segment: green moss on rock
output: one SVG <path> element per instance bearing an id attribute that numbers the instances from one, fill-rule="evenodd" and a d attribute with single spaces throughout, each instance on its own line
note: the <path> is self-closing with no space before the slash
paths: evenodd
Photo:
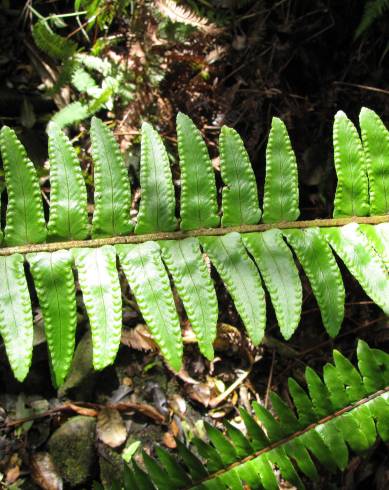
<path id="1" fill-rule="evenodd" d="M 68 420 L 58 429 L 54 433 L 51 437 L 48 444 L 50 453 L 55 464 L 64 479 L 73 487 L 85 483 L 92 474 L 94 468 L 95 458 L 95 438 L 96 422 L 94 418 L 83 416 L 77 416 Z"/>

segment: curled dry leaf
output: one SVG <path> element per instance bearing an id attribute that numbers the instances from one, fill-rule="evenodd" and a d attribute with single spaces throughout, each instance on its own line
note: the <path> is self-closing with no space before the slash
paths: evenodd
<path id="1" fill-rule="evenodd" d="M 169 404 L 171 408 L 174 413 L 181 417 L 185 415 L 187 408 L 185 399 L 178 394 L 174 394 L 169 400 Z"/>
<path id="2" fill-rule="evenodd" d="M 191 385 L 187 386 L 186 391 L 189 397 L 193 400 L 198 402 L 207 407 L 211 398 L 211 389 L 209 385 L 205 383 L 197 383 L 199 384 Z"/>
<path id="3" fill-rule="evenodd" d="M 241 345 L 242 341 L 242 335 L 240 331 L 235 327 L 229 324 L 225 323 L 218 323 L 217 328 L 217 336 L 215 340 L 214 345 L 215 350 L 223 352 L 231 349 L 238 350 Z"/>
<path id="4" fill-rule="evenodd" d="M 6 477 L 6 482 L 9 484 L 11 484 L 17 481 L 20 475 L 20 467 L 18 466 L 14 466 L 7 470 Z"/>
<path id="5" fill-rule="evenodd" d="M 174 417 L 172 421 L 169 425 L 169 429 L 171 433 L 174 437 L 178 437 L 181 431 L 180 422 L 178 424 Z M 175 418 L 178 420 L 180 419 Z"/>
<path id="6" fill-rule="evenodd" d="M 145 324 L 138 324 L 135 328 L 131 329 L 123 329 L 121 336 L 121 343 L 131 348 L 138 350 L 151 351 L 155 351 L 158 349 L 156 344 L 152 338 L 150 333 Z"/>
<path id="7" fill-rule="evenodd" d="M 97 418 L 97 435 L 100 440 L 109 446 L 113 448 L 120 446 L 125 442 L 127 435 L 126 427 L 120 414 L 119 411 L 113 408 L 103 408 L 100 412 Z"/>
<path id="8" fill-rule="evenodd" d="M 121 411 L 135 411 L 154 420 L 157 424 L 158 423 L 162 424 L 166 422 L 165 416 L 154 407 L 152 405 L 144 403 L 139 403 L 127 401 L 123 401 L 116 404 L 115 405 L 116 408 Z"/>
<path id="9" fill-rule="evenodd" d="M 175 375 L 178 377 L 183 381 L 189 384 L 194 385 L 198 384 L 199 382 L 190 376 L 186 369 L 185 368 L 181 368 L 180 371 Z"/>
<path id="10" fill-rule="evenodd" d="M 8 467 L 6 470 L 6 483 L 11 484 L 17 481 L 20 475 L 20 471 L 21 461 L 19 455 L 15 452 L 11 457 L 9 462 Z"/>
<path id="11" fill-rule="evenodd" d="M 168 17 L 171 21 L 190 25 L 207 34 L 214 34 L 219 33 L 223 30 L 215 25 L 209 22 L 207 18 L 201 17 L 195 12 L 188 7 L 181 6 L 173 0 L 156 0 L 155 5 L 164 16 Z"/>
<path id="12" fill-rule="evenodd" d="M 63 481 L 56 468 L 49 453 L 47 452 L 39 452 L 32 455 L 30 460 L 31 476 L 34 481 L 37 485 L 44 490 L 63 490 Z"/>
<path id="13" fill-rule="evenodd" d="M 163 444 L 170 449 L 175 449 L 177 446 L 176 440 L 171 432 L 165 432 L 163 436 Z"/>
<path id="14" fill-rule="evenodd" d="M 195 334 L 191 326 L 190 322 L 186 320 L 186 321 L 183 322 L 182 335 L 184 344 L 189 344 L 198 342 Z"/>

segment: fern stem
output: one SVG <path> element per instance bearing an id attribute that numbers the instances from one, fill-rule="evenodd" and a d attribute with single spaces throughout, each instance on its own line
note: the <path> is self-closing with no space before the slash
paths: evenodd
<path id="1" fill-rule="evenodd" d="M 119 236 L 86 240 L 65 241 L 48 243 L 34 244 L 0 248 L 0 256 L 8 256 L 17 253 L 22 254 L 36 252 L 52 252 L 63 249 L 68 249 L 84 247 L 91 248 L 100 247 L 106 245 L 133 244 L 142 243 L 149 241 L 170 240 L 176 240 L 190 237 L 209 236 L 222 236 L 232 232 L 246 233 L 261 232 L 271 229 L 301 229 L 315 227 L 339 227 L 351 223 L 376 225 L 382 223 L 389 223 L 389 215 L 380 215 L 382 216 L 360 217 L 351 217 L 331 219 L 324 219 L 308 220 L 251 225 L 246 225 L 218 228 L 206 228 L 184 231 L 163 232 L 135 235 Z"/>

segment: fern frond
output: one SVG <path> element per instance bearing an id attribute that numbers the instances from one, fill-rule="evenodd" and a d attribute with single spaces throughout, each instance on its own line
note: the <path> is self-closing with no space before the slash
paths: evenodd
<path id="1" fill-rule="evenodd" d="M 112 67 L 109 61 L 100 57 L 87 54 L 83 53 L 77 53 L 76 58 L 79 63 L 89 70 L 92 70 L 97 72 L 106 77 L 112 69 Z"/>
<path id="2" fill-rule="evenodd" d="M 177 126 L 178 148 L 180 158 L 181 178 L 181 229 L 186 230 L 201 228 L 210 228 L 219 226 L 219 220 L 217 207 L 215 178 L 211 160 L 210 160 L 207 148 L 200 132 L 189 117 L 184 114 L 180 113 L 177 116 Z"/>
<path id="3" fill-rule="evenodd" d="M 48 223 L 48 235 L 51 240 L 59 240 L 63 239 L 76 240 L 81 240 L 86 238 L 88 234 L 87 196 L 85 184 L 77 156 L 75 151 L 66 135 L 52 122 L 49 129 L 49 145 L 50 179 L 51 188 L 50 197 L 50 219 Z"/>
<path id="4" fill-rule="evenodd" d="M 283 122 L 278 118 L 273 118 L 266 151 L 266 174 L 264 194 L 263 213 L 263 219 L 264 223 L 270 223 L 296 220 L 299 216 L 299 201 L 297 163 L 291 144 L 287 130 Z"/>
<path id="5" fill-rule="evenodd" d="M 92 152 L 95 164 L 94 172 L 95 180 L 95 210 L 92 225 L 92 236 L 109 236 L 126 234 L 132 231 L 133 227 L 130 221 L 130 208 L 131 200 L 130 189 L 126 171 L 124 165 L 123 159 L 118 146 L 111 132 L 101 120 L 96 117 L 92 118 L 91 130 Z"/>
<path id="6" fill-rule="evenodd" d="M 318 462 L 330 471 L 346 469 L 349 459 L 349 450 L 360 454 L 372 447 L 379 436 L 384 441 L 389 441 L 389 356 L 383 352 L 371 348 L 362 341 L 358 341 L 358 369 L 338 351 L 333 351 L 334 363 L 324 366 L 324 380 L 309 367 L 305 373 L 309 394 L 293 379 L 289 379 L 289 391 L 294 404 L 290 406 L 275 393 L 271 393 L 272 413 L 256 401 L 252 406 L 254 417 L 241 408 L 241 414 L 246 430 L 242 431 L 226 423 L 226 435 L 209 424 L 205 424 L 208 440 L 194 439 L 194 448 L 189 448 L 179 443 L 179 459 L 160 448 L 156 448 L 156 457 L 152 458 L 144 453 L 143 459 L 147 473 L 140 474 L 134 462 L 126 471 L 127 477 L 132 486 L 124 485 L 124 489 L 142 488 L 211 489 L 245 488 L 273 490 L 279 487 L 275 474 L 278 469 L 282 477 L 300 489 L 305 488 L 300 474 L 311 480 L 317 480 L 319 475 L 314 461 Z"/>
<path id="7" fill-rule="evenodd" d="M 385 267 L 389 274 L 389 223 L 382 223 L 375 226 L 364 224 L 360 225 L 360 229 L 367 237 L 369 242 L 374 249 L 382 260 Z"/>
<path id="8" fill-rule="evenodd" d="M 57 34 L 52 31 L 46 20 L 40 20 L 35 24 L 33 25 L 32 34 L 35 42 L 38 47 L 49 56 L 56 60 L 61 60 L 65 61 L 73 56 L 78 47 L 76 43 Z"/>
<path id="9" fill-rule="evenodd" d="M 354 37 L 356 39 L 363 35 L 378 18 L 382 17 L 389 8 L 389 0 L 368 0 L 365 5 L 363 14 L 360 22 L 355 32 Z"/>
<path id="10" fill-rule="evenodd" d="M 369 195 L 367 169 L 362 144 L 356 128 L 343 112 L 339 111 L 335 116 L 333 132 L 334 158 L 338 181 L 335 198 L 333 217 L 352 216 L 365 216 L 369 215 Z"/>
<path id="11" fill-rule="evenodd" d="M 212 360 L 214 356 L 213 351 L 213 342 L 216 337 L 216 326 L 218 315 L 218 307 L 216 294 L 208 270 L 201 253 L 199 241 L 194 236 L 186 239 L 177 241 L 167 241 L 160 242 L 163 260 L 172 276 L 179 295 L 183 302 L 189 320 L 196 335 L 200 350 L 208 359 Z"/>
<path id="12" fill-rule="evenodd" d="M 282 335 L 285 339 L 289 339 L 292 335 L 297 327 L 301 316 L 302 296 L 302 287 L 298 272 L 293 259 L 292 253 L 284 241 L 280 230 L 273 229 L 259 234 L 244 234 L 243 239 L 246 247 L 254 259 L 258 267 L 267 289 L 270 294 Z"/>
<path id="13" fill-rule="evenodd" d="M 62 128 L 83 120 L 89 117 L 93 113 L 87 103 L 78 101 L 75 101 L 64 107 L 54 114 L 55 115 L 51 118 L 51 122 Z"/>
<path id="14" fill-rule="evenodd" d="M 130 285 L 133 290 L 142 313 L 156 341 L 170 366 L 177 371 L 181 368 L 183 348 L 180 327 L 167 272 L 162 261 L 160 247 L 156 242 L 147 242 L 142 244 L 133 246 L 129 245 L 118 245 L 117 250 L 121 264 Z"/>
<path id="15" fill-rule="evenodd" d="M 5 174 L 5 178 L 8 194 L 8 201 L 6 221 L 7 223 L 4 232 L 5 240 L 5 244 L 9 246 L 25 243 L 37 243 L 45 241 L 46 235 L 46 228 L 43 211 L 43 207 L 40 192 L 36 171 L 32 162 L 28 159 L 26 151 L 18 139 L 15 132 L 11 129 L 5 126 L 1 129 L 0 136 L 0 146 L 3 162 Z"/>
<path id="16" fill-rule="evenodd" d="M 371 214 L 389 214 L 389 132 L 377 114 L 373 111 L 366 108 L 362 108 L 359 118 L 363 142 L 364 153 L 367 165 L 367 170 L 370 189 L 369 188 L 370 198 L 370 210 Z"/>
<path id="17" fill-rule="evenodd" d="M 222 201 L 223 207 L 222 226 L 230 226 L 248 224 L 257 224 L 261 217 L 261 212 L 258 201 L 258 192 L 254 173 L 251 167 L 249 157 L 242 141 L 239 135 L 234 129 L 222 126 L 219 140 L 220 162 L 221 174 L 224 184 Z"/>
<path id="18" fill-rule="evenodd" d="M 24 272 L 24 257 L 18 253 L 7 257 L 0 257 L 0 273 L 1 277 L 0 286 L 0 334 L 2 335 L 10 364 L 15 376 L 19 381 L 23 381 L 28 373 L 31 362 L 33 343 L 33 328 L 32 313 L 28 288 Z"/>
<path id="19" fill-rule="evenodd" d="M 309 228 L 304 230 L 285 230 L 283 234 L 294 251 L 308 278 L 314 294 L 318 303 L 321 313 L 323 324 L 330 336 L 335 337 L 339 332 L 344 316 L 345 291 L 341 274 L 334 256 L 327 242 L 321 234 L 319 228 Z"/>
<path id="20" fill-rule="evenodd" d="M 263 336 L 266 323 L 266 308 L 264 292 L 262 286 L 261 280 L 257 272 L 254 264 L 248 255 L 242 242 L 241 236 L 237 233 L 231 233 L 221 237 L 202 237 L 200 241 L 226 286 L 226 287 L 233 299 L 237 310 L 255 346 L 259 344 Z"/>
<path id="21" fill-rule="evenodd" d="M 358 224 L 351 223 L 341 228 L 329 228 L 321 230 L 327 240 L 371 298 L 380 306 L 387 315 L 389 315 L 389 285 L 388 274 L 382 259 L 376 252 L 366 237 L 361 231 Z"/>
<path id="22" fill-rule="evenodd" d="M 60 250 L 52 253 L 46 252 L 26 255 L 26 257 L 30 265 L 44 320 L 45 333 L 47 340 L 52 370 L 56 387 L 62 385 L 69 371 L 73 357 L 77 319 L 75 288 L 72 266 L 73 262 L 70 252 L 65 250 Z"/>
<path id="23" fill-rule="evenodd" d="M 206 33 L 217 33 L 220 29 L 216 26 L 208 21 L 208 19 L 201 17 L 190 9 L 189 7 L 185 7 L 177 4 L 174 0 L 156 0 L 155 3 L 156 6 L 161 13 L 173 22 L 176 22 L 185 24 L 190 25 Z"/>
<path id="24" fill-rule="evenodd" d="M 19 303 L 26 302 L 26 291 L 19 276 L 24 272 L 22 254 L 27 254 L 45 322 L 54 377 L 57 384 L 62 383 L 67 372 L 74 341 L 73 309 L 75 292 L 71 274 L 72 263 L 65 251 L 72 251 L 92 331 L 95 368 L 100 369 L 113 362 L 120 340 L 121 318 L 121 294 L 117 265 L 117 255 L 146 322 L 167 361 L 173 369 L 179 369 L 182 362 L 183 343 L 168 272 L 171 276 L 197 338 L 202 353 L 212 360 L 218 310 L 215 289 L 203 256 L 205 252 L 231 296 L 241 320 L 254 344 L 262 342 L 266 324 L 266 302 L 263 283 L 269 294 L 283 338 L 290 339 L 301 319 L 302 288 L 296 261 L 301 264 L 310 282 L 321 312 L 324 326 L 332 338 L 338 333 L 343 320 L 345 291 L 336 259 L 337 255 L 374 302 L 389 315 L 389 218 L 386 195 L 389 185 L 386 156 L 380 154 L 386 150 L 386 129 L 378 117 L 364 108 L 361 114 L 362 144 L 354 127 L 344 114 L 337 114 L 334 131 L 335 164 L 339 176 L 335 202 L 335 214 L 343 218 L 308 221 L 292 221 L 299 216 L 297 165 L 286 128 L 280 120 L 273 119 L 267 152 L 263 223 L 257 224 L 261 214 L 253 172 L 242 142 L 235 131 L 223 127 L 220 141 L 222 190 L 217 188 L 214 170 L 203 137 L 188 116 L 178 114 L 177 127 L 181 174 L 181 197 L 176 203 L 169 161 L 161 138 L 148 123 L 142 128 L 141 199 L 135 232 L 130 218 L 131 190 L 123 159 L 113 135 L 102 121 L 93 117 L 91 131 L 95 186 L 92 226 L 88 223 L 86 189 L 75 152 L 66 136 L 52 124 L 49 135 L 51 197 L 47 236 L 39 185 L 35 170 L 13 131 L 5 127 L 0 134 L 8 197 L 4 242 L 5 248 L 0 248 L 3 267 L 17 272 L 7 272 L 11 284 L 3 285 L 0 319 L 9 357 L 18 379 L 27 375 L 31 351 L 20 349 L 1 319 L 16 316 L 13 321 L 29 332 L 31 304 L 20 313 L 8 299 L 14 287 L 21 288 Z M 326 368 L 325 376 L 335 391 L 337 385 L 331 368 Z M 55 286 L 65 299 L 60 305 L 51 290 Z M 69 329 L 63 329 L 62 319 L 69 317 Z M 386 214 L 369 216 L 373 209 Z M 301 398 L 295 385 L 291 390 Z M 180 220 L 175 216 L 180 206 Z M 221 195 L 220 211 L 217 197 Z"/>
<path id="25" fill-rule="evenodd" d="M 121 290 L 116 268 L 116 256 L 115 249 L 110 246 L 104 246 L 100 248 L 77 248 L 72 250 L 78 273 L 79 281 L 90 323 L 92 333 L 93 349 L 93 364 L 96 370 L 100 370 L 113 362 L 116 356 L 120 341 L 122 322 L 122 309 Z"/>
<path id="26" fill-rule="evenodd" d="M 140 178 L 141 188 L 141 200 L 136 229 L 135 232 L 140 234 L 156 231 L 172 231 L 176 229 L 177 223 L 175 216 L 175 198 L 169 161 L 167 153 L 161 138 L 157 132 L 147 123 L 143 123 L 142 128 L 141 163 L 141 174 Z"/>
<path id="27" fill-rule="evenodd" d="M 76 89 L 80 92 L 85 92 L 87 93 L 92 90 L 97 90 L 98 86 L 96 82 L 90 74 L 82 67 L 77 67 L 73 72 L 71 76 L 71 82 Z"/>

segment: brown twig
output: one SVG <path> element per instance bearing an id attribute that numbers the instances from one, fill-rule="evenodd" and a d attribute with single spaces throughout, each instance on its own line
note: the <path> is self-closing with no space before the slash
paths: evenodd
<path id="1" fill-rule="evenodd" d="M 251 371 L 251 367 L 249 370 L 242 373 L 224 392 L 209 401 L 209 407 L 214 408 L 227 398 L 247 377 L 250 373 Z"/>
<path id="2" fill-rule="evenodd" d="M 273 375 L 275 359 L 275 349 L 273 349 L 272 353 L 272 357 L 271 366 L 269 374 L 264 403 L 265 408 L 267 408 L 268 407 L 269 393 L 271 389 Z"/>
<path id="3" fill-rule="evenodd" d="M 336 340 L 352 335 L 360 331 L 370 327 L 374 324 L 382 320 L 382 317 L 371 321 L 363 325 L 361 325 L 347 332 L 341 334 L 336 337 Z M 299 353 L 298 352 L 298 357 L 302 357 L 313 352 L 333 343 L 334 339 L 329 339 L 322 342 Z"/>
<path id="4" fill-rule="evenodd" d="M 353 87 L 365 90 L 372 91 L 385 94 L 385 95 L 389 95 L 389 91 L 387 90 L 375 87 L 358 84 L 351 83 L 339 81 L 334 81 L 336 82 L 332 82 L 336 85 L 341 85 L 346 86 Z"/>
<path id="5" fill-rule="evenodd" d="M 15 253 L 48 252 L 52 252 L 57 250 L 84 247 L 94 248 L 106 245 L 129 244 L 143 243 L 147 241 L 170 240 L 183 239 L 188 237 L 207 236 L 222 236 L 232 232 L 247 233 L 256 232 L 260 232 L 275 228 L 282 229 L 301 229 L 315 227 L 337 227 L 346 225 L 351 223 L 364 224 L 376 224 L 389 222 L 389 215 L 382 216 L 360 217 L 352 217 L 332 219 L 321 219 L 287 222 L 282 222 L 269 224 L 245 225 L 221 228 L 198 229 L 189 231 L 179 231 L 154 233 L 139 235 L 134 235 L 120 236 L 96 239 L 35 244 L 24 245 L 12 247 L 0 248 L 0 256 L 8 256 Z"/>
<path id="6" fill-rule="evenodd" d="M 6 421 L 5 426 L 8 428 L 17 427 L 27 422 L 43 418 L 49 417 L 56 414 L 70 411 L 82 415 L 96 417 L 102 408 L 112 408 L 123 412 L 130 411 L 135 411 L 152 419 L 157 423 L 162 424 L 166 423 L 165 417 L 153 407 L 146 404 L 127 401 L 117 403 L 104 405 L 100 404 L 84 402 L 76 403 L 68 402 L 44 412 L 33 414 L 27 417 Z"/>

